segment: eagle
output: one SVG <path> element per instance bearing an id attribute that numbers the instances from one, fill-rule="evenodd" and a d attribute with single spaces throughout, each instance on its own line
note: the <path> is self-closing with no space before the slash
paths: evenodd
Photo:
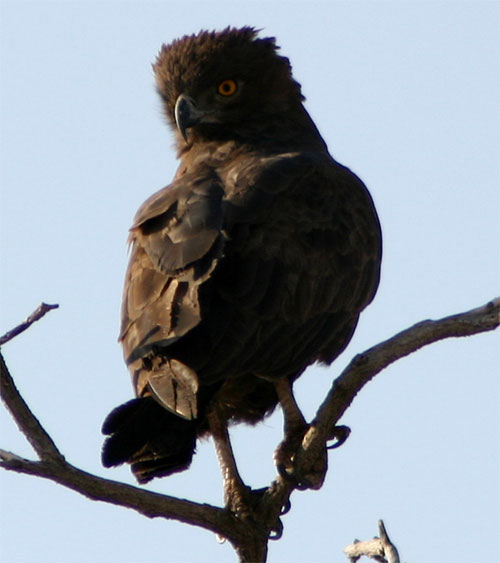
<path id="1" fill-rule="evenodd" d="M 238 482 L 227 432 L 228 425 L 241 422 L 256 424 L 281 404 L 285 415 L 285 430 L 290 436 L 306 424 L 292 397 L 292 383 L 314 362 L 328 365 L 345 349 L 353 334 L 361 311 L 371 302 L 378 287 L 381 257 L 381 230 L 373 201 L 361 179 L 334 159 L 304 106 L 300 84 L 293 78 L 289 59 L 280 55 L 274 37 L 261 37 L 253 27 L 227 28 L 221 31 L 202 31 L 163 45 L 152 68 L 168 125 L 173 129 L 180 164 L 171 183 L 147 199 L 139 209 L 130 230 L 131 255 L 125 279 L 119 338 L 137 397 L 114 409 L 104 421 L 103 465 L 107 467 L 128 463 L 139 484 L 189 468 L 198 438 L 213 435 L 221 463 Z M 294 449 L 285 441 L 277 456 L 280 467 L 290 465 Z"/>

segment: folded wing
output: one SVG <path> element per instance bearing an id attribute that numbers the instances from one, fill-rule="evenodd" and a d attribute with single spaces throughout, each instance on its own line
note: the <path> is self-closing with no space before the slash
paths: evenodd
<path id="1" fill-rule="evenodd" d="M 196 326 L 201 320 L 199 297 L 199 286 L 209 278 L 221 255 L 224 239 L 222 228 L 222 200 L 224 193 L 217 177 L 209 175 L 205 177 L 187 175 L 150 197 L 140 208 L 131 229 L 130 241 L 132 246 L 130 261 L 125 280 L 120 339 L 123 345 L 125 358 L 131 369 L 138 396 L 152 394 L 163 406 L 185 418 L 195 418 L 197 413 L 196 400 L 198 381 L 195 372 L 177 360 L 170 360 L 153 352 L 155 347 L 167 347 Z"/>

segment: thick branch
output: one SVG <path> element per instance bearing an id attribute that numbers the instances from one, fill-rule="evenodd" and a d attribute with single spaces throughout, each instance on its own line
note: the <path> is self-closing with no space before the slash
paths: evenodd
<path id="1" fill-rule="evenodd" d="M 41 461 L 32 461 L 0 449 L 0 466 L 6 469 L 48 479 L 74 490 L 91 499 L 102 501 L 133 509 L 148 517 L 160 517 L 177 520 L 204 528 L 223 536 L 236 543 L 247 537 L 248 532 L 230 512 L 210 505 L 195 503 L 151 492 L 114 481 L 101 478 L 83 471 L 66 462 L 49 436 L 24 401 L 14 383 L 3 358 L 0 352 L 1 384 L 1 394 L 3 400 L 19 427 L 40 457 Z"/>
<path id="2" fill-rule="evenodd" d="M 119 482 L 102 478 L 83 471 L 66 462 L 60 463 L 28 460 L 0 449 L 0 466 L 6 469 L 51 480 L 69 488 L 93 500 L 102 501 L 132 509 L 150 518 L 160 517 L 168 519 L 175 519 L 185 523 L 199 526 L 215 533 L 223 535 L 232 541 L 239 541 L 246 531 L 240 530 L 239 522 L 230 512 L 220 508 L 211 506 L 152 492 Z"/>
<path id="3" fill-rule="evenodd" d="M 306 464 L 316 459 L 336 424 L 352 402 L 357 393 L 377 374 L 392 363 L 412 353 L 425 346 L 446 338 L 468 336 L 496 329 L 500 323 L 500 298 L 496 298 L 485 305 L 466 312 L 435 320 L 422 321 L 379 344 L 356 356 L 333 383 L 327 396 L 319 408 L 315 418 L 303 441 L 302 447 L 298 454 L 299 463 Z"/>

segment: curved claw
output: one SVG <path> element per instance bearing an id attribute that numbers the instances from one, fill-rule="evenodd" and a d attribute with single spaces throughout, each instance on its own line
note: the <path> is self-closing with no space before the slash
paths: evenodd
<path id="1" fill-rule="evenodd" d="M 331 435 L 329 436 L 329 440 L 338 440 L 334 444 L 327 446 L 327 449 L 334 449 L 339 447 L 345 443 L 351 432 L 351 429 L 347 426 L 342 425 L 338 426 L 335 426 L 332 431 Z"/>
<path id="2" fill-rule="evenodd" d="M 286 481 L 293 484 L 297 490 L 306 490 L 314 487 L 312 482 L 301 474 L 297 467 L 294 467 L 293 473 L 288 472 L 283 464 L 278 464 L 276 467 L 279 475 Z M 290 502 L 289 500 L 285 506 L 285 511 L 281 513 L 284 514 L 290 509 Z"/>
<path id="3" fill-rule="evenodd" d="M 285 503 L 282 507 L 280 514 L 280 516 L 286 515 L 290 510 L 291 508 L 291 502 L 289 498 L 288 498 Z"/>
<path id="4" fill-rule="evenodd" d="M 283 533 L 283 526 L 282 521 L 278 519 L 276 523 L 277 523 L 277 527 L 276 529 L 272 529 L 269 535 L 269 540 L 275 541 L 280 539 L 282 537 Z"/>
<path id="5" fill-rule="evenodd" d="M 297 480 L 293 473 L 288 472 L 285 465 L 283 463 L 280 463 L 276 464 L 276 469 L 279 475 L 286 481 L 295 483 L 298 481 Z"/>

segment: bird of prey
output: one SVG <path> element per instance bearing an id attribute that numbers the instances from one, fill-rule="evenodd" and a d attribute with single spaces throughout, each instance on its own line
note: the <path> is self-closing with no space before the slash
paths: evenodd
<path id="1" fill-rule="evenodd" d="M 285 430 L 289 433 L 306 424 L 295 405 L 291 389 L 293 382 L 314 362 L 329 364 L 345 349 L 353 334 L 361 311 L 372 301 L 378 285 L 381 256 L 381 231 L 372 199 L 362 181 L 347 168 L 334 160 L 304 106 L 300 84 L 293 79 L 289 59 L 280 55 L 274 38 L 262 38 L 251 26 L 186 36 L 162 47 L 153 67 L 166 118 L 175 134 L 180 165 L 171 184 L 154 194 L 139 208 L 130 231 L 131 254 L 124 287 L 120 339 L 137 397 L 113 410 L 104 422 L 103 431 L 107 436 L 101 457 L 106 468 L 127 462 L 140 483 L 189 468 L 198 437 L 213 435 L 221 462 L 237 486 L 238 477 L 233 462 L 227 434 L 228 423 L 261 421 L 281 402 L 285 417 Z M 294 453 L 285 441 L 276 458 L 288 467 Z M 226 483 L 226 497 L 232 485 Z"/>

